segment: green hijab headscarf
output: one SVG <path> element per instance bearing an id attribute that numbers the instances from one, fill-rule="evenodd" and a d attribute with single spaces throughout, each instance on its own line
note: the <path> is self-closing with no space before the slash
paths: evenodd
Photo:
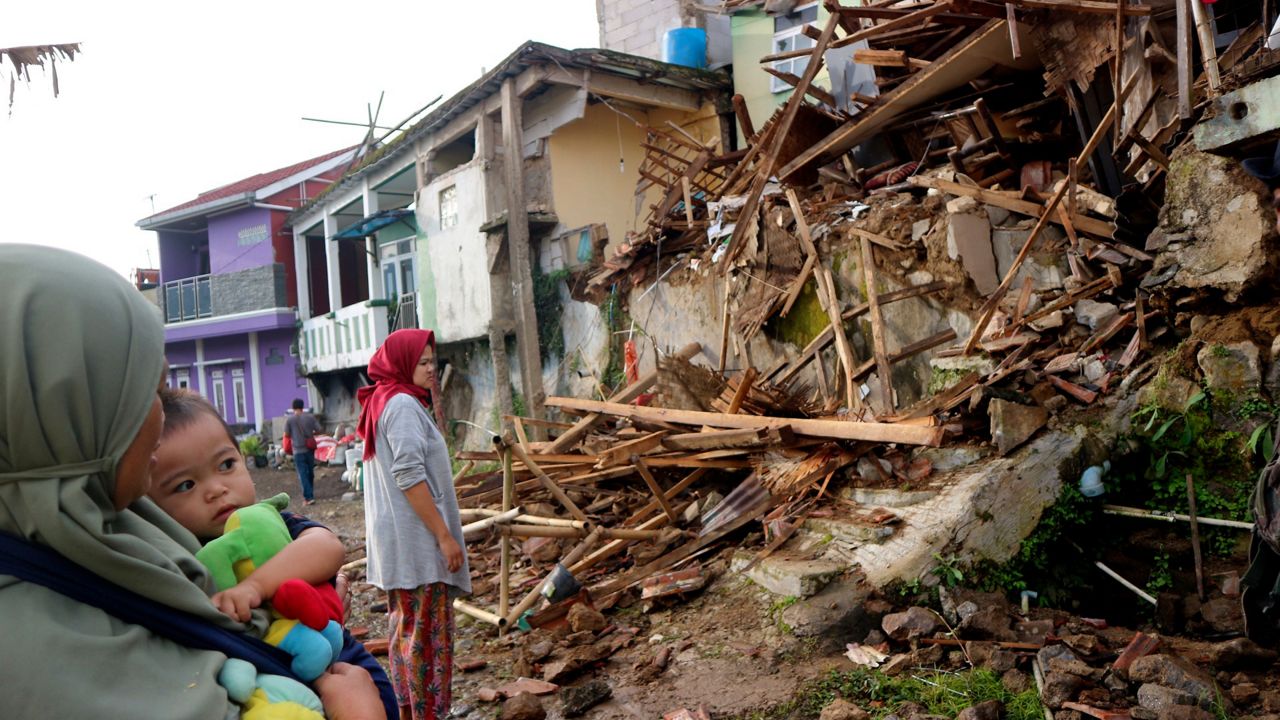
<path id="1" fill-rule="evenodd" d="M 141 428 L 153 402 L 163 368 L 163 331 L 157 309 L 123 278 L 98 263 L 69 252 L 42 247 L 0 244 L 0 487 L 0 530 L 48 547 L 111 582 L 160 602 L 235 630 L 243 627 L 214 610 L 206 594 L 208 576 L 193 554 L 199 546 L 194 537 L 145 498 L 118 512 L 112 504 L 118 462 Z M 221 654 L 188 649 L 47 589 L 0 574 L 0 613 L 5 631 L 0 653 L 0 675 L 9 689 L 5 710 L 17 717 L 120 718 L 224 718 L 234 709 L 215 680 L 224 658 Z"/>

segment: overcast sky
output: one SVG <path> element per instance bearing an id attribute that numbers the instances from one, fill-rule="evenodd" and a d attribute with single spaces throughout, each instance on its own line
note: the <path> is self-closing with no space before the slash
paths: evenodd
<path id="1" fill-rule="evenodd" d="M 122 273 L 157 263 L 154 234 L 134 227 L 138 219 L 186 201 L 217 186 L 359 142 L 363 128 L 302 121 L 302 116 L 364 122 L 367 108 L 385 90 L 379 124 L 393 125 L 440 93 L 449 98 L 528 39 L 572 49 L 599 45 L 594 0 L 493 0 L 477 2 L 363 0 L 359 2 L 231 0 L 216 3 L 65 1 L 9 3 L 0 26 L 0 47 L 81 41 L 84 55 L 58 66 L 61 96 L 54 100 L 49 74 L 36 68 L 28 86 L 19 81 L 10 116 L 5 103 L 12 66 L 0 68 L 0 242 L 32 242 L 72 249 L 98 259 Z"/>

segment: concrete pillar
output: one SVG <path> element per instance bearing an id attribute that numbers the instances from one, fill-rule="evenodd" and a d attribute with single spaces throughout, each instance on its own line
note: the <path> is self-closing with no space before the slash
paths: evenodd
<path id="1" fill-rule="evenodd" d="M 258 332 L 249 332 L 248 339 L 249 351 L 250 379 L 253 387 L 252 400 L 254 427 L 261 430 L 265 419 L 264 414 L 263 391 L 261 379 L 259 341 Z"/>
<path id="2" fill-rule="evenodd" d="M 202 337 L 195 340 L 195 361 L 193 364 L 193 371 L 195 375 L 196 389 L 201 395 L 207 397 L 204 379 L 204 350 Z"/>
<path id="3" fill-rule="evenodd" d="M 304 321 L 311 318 L 310 280 L 306 238 L 296 226 L 293 230 L 295 266 L 295 281 L 297 292 L 297 308 L 300 321 Z"/>
<path id="4" fill-rule="evenodd" d="M 382 299 L 384 295 L 382 276 L 379 264 L 378 243 L 375 235 L 365 238 L 367 276 L 370 299 Z M 380 211 L 378 193 L 370 187 L 366 177 L 363 188 L 363 211 L 366 218 Z"/>
<path id="5" fill-rule="evenodd" d="M 323 227 L 325 242 L 328 286 L 331 312 L 335 312 L 343 307 L 341 292 L 341 280 L 338 241 L 332 238 L 337 233 L 336 220 L 326 212 L 324 216 Z"/>

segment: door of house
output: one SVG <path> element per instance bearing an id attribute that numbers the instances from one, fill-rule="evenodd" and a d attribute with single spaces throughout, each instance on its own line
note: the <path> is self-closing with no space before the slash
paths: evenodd
<path id="1" fill-rule="evenodd" d="M 383 273 L 384 299 L 398 301 L 402 295 L 410 294 L 416 292 L 415 238 L 409 238 L 384 244 L 380 250 Z"/>

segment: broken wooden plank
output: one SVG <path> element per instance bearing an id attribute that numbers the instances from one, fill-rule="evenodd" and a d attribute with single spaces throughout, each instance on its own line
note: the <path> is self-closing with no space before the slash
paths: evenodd
<path id="1" fill-rule="evenodd" d="M 585 513 L 570 499 L 563 489 L 538 466 L 518 443 L 513 442 L 509 439 L 503 437 L 502 442 L 537 478 L 547 490 L 575 519 L 588 522 L 589 520 Z"/>
<path id="2" fill-rule="evenodd" d="M 864 237 L 860 237 L 861 252 L 873 344 L 873 352 L 879 380 L 879 396 L 882 413 L 891 413 L 895 410 L 892 380 L 892 368 L 887 351 L 883 316 L 879 304 L 876 272 L 871 241 Z"/>
<path id="3" fill-rule="evenodd" d="M 810 361 L 835 338 L 829 325 L 803 349 L 800 356 L 777 382 L 785 385 Z M 937 281 L 930 283 L 880 295 L 878 300 L 882 306 L 897 301 L 913 297 L 917 297 L 938 292 L 948 287 L 945 282 Z M 842 314 L 842 321 L 851 320 L 869 311 L 869 303 L 862 303 L 851 308 Z"/>
<path id="4" fill-rule="evenodd" d="M 927 176 L 917 175 L 911 177 L 908 181 L 917 186 L 931 188 L 953 195 L 973 197 L 981 202 L 1032 217 L 1038 217 L 1043 214 L 1044 208 L 1042 204 L 1021 199 L 993 191 Z M 1109 239 L 1114 238 L 1114 229 L 1109 222 L 1090 217 L 1073 211 L 1069 216 L 1076 230 Z M 1051 222 L 1062 226 L 1061 216 L 1050 218 Z"/>
<path id="5" fill-rule="evenodd" d="M 560 453 L 578 444 L 603 418 L 599 415 L 589 414 L 578 421 L 568 430 L 553 441 L 547 449 L 547 453 Z M 654 386 L 659 376 L 656 369 L 643 375 L 634 383 L 610 398 L 612 402 L 630 403 Z M 702 351 L 699 343 L 690 343 L 676 352 L 673 356 L 685 361 Z"/>
<path id="6" fill-rule="evenodd" d="M 1063 379 L 1056 375 L 1048 375 L 1048 380 L 1057 388 L 1063 392 L 1086 404 L 1092 403 L 1097 397 L 1097 393 L 1089 390 L 1081 386 Z"/>
<path id="7" fill-rule="evenodd" d="M 679 523 L 679 518 L 664 491 L 646 465 L 645 460 L 637 455 L 633 455 L 630 460 L 652 493 L 671 523 L 675 524 Z"/>
<path id="8" fill-rule="evenodd" d="M 952 47 L 927 67 L 913 74 L 891 91 L 881 96 L 875 104 L 787 163 L 775 174 L 785 182 L 805 167 L 824 165 L 871 137 L 896 120 L 905 112 L 974 80 L 999 62 L 1011 66 L 1026 65 L 1026 60 L 1015 63 L 1005 38 L 1006 24 L 1004 20 L 992 20 Z M 851 35 L 837 42 L 856 42 Z"/>

